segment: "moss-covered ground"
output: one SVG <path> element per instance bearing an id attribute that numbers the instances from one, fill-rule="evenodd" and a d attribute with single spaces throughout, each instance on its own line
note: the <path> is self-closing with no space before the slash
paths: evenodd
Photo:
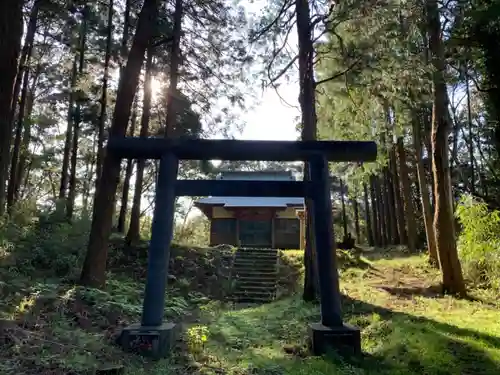
<path id="1" fill-rule="evenodd" d="M 354 257 L 341 252 L 341 285 L 345 320 L 362 328 L 363 354 L 360 358 L 342 359 L 332 354 L 322 357 L 311 356 L 307 351 L 306 332 L 307 323 L 319 320 L 319 306 L 302 302 L 300 292 L 302 258 L 300 252 L 292 251 L 283 252 L 280 263 L 280 298 L 273 303 L 257 306 L 238 306 L 225 302 L 225 295 L 230 287 L 229 276 L 232 254 L 230 249 L 200 249 L 176 248 L 173 255 L 166 306 L 166 317 L 182 325 L 184 333 L 171 358 L 155 362 L 123 352 L 113 344 L 113 337 L 122 326 L 139 319 L 143 292 L 144 258 L 139 251 L 111 260 L 108 286 L 104 291 L 80 288 L 69 280 L 28 277 L 11 266 L 1 267 L 0 272 L 0 374 L 92 374 L 98 369 L 122 367 L 125 374 L 208 374 L 257 375 L 408 374 L 455 374 L 459 375 L 500 374 L 500 313 L 498 301 L 486 291 L 472 291 L 470 300 L 460 300 L 438 293 L 439 272 L 427 266 L 425 256 L 408 254 L 400 249 L 384 250 L 365 250 Z"/>

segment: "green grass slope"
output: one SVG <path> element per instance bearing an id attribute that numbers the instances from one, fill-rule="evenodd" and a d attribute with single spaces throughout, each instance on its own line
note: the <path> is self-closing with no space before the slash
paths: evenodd
<path id="1" fill-rule="evenodd" d="M 123 367 L 126 374 L 140 375 L 209 374 L 241 375 L 424 374 L 454 374 L 459 375 L 500 374 L 500 311 L 494 298 L 483 293 L 470 300 L 460 300 L 439 294 L 435 286 L 439 280 L 438 272 L 428 267 L 423 256 L 409 256 L 401 251 L 366 251 L 359 257 L 340 252 L 344 316 L 347 321 L 362 328 L 363 357 L 342 360 L 333 353 L 324 357 L 313 357 L 307 352 L 306 337 L 307 323 L 319 320 L 319 306 L 301 302 L 300 291 L 302 257 L 299 251 L 282 252 L 279 270 L 280 299 L 270 304 L 253 307 L 224 303 L 225 295 L 230 287 L 229 278 L 231 250 L 178 248 L 173 252 L 172 269 L 166 304 L 166 318 L 176 321 L 184 327 L 184 334 L 170 359 L 153 362 L 132 354 L 124 353 L 113 345 L 113 337 L 122 326 L 139 319 L 142 300 L 145 258 L 138 252 L 117 256 L 110 262 L 109 284 L 104 292 L 74 286 L 69 280 L 32 278 L 16 273 L 13 267 L 2 267 L 0 274 L 0 374 L 94 374 L 96 369 Z"/>

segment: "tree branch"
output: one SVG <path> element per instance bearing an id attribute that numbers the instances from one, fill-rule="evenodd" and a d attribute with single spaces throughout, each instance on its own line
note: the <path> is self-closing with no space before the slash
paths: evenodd
<path id="1" fill-rule="evenodd" d="M 283 69 L 281 69 L 275 77 L 268 77 L 270 80 L 270 84 L 273 84 L 282 77 L 295 62 L 298 58 L 298 56 L 297 54 L 294 58 L 289 61 Z"/>
<path id="2" fill-rule="evenodd" d="M 254 36 L 250 38 L 250 43 L 253 43 L 260 39 L 262 36 L 271 30 L 272 27 L 276 25 L 284 13 L 286 13 L 294 4 L 294 2 L 289 0 L 284 1 L 284 2 L 277 15 L 270 23 L 257 32 Z"/>
<path id="3" fill-rule="evenodd" d="M 315 83 L 315 87 L 316 87 L 322 84 L 336 79 L 342 76 L 343 76 L 353 69 L 354 67 L 360 63 L 362 59 L 360 58 L 358 58 L 358 59 L 348 66 L 345 70 L 334 75 L 328 78 L 323 79 Z"/>

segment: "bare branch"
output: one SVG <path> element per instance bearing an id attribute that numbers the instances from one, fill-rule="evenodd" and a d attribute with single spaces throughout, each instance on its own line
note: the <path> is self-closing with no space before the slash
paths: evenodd
<path id="1" fill-rule="evenodd" d="M 272 77 L 268 77 L 270 80 L 270 84 L 272 84 L 279 80 L 288 70 L 296 61 L 298 59 L 298 55 L 297 54 L 294 58 L 289 61 L 284 68 L 280 70 L 276 76 Z"/>
<path id="2" fill-rule="evenodd" d="M 319 81 L 315 83 L 315 85 L 316 87 L 322 84 L 333 80 L 346 74 L 350 71 L 357 65 L 361 62 L 361 60 L 363 59 L 359 58 L 358 59 L 348 66 L 345 70 L 334 75 L 330 77 Z"/>
<path id="3" fill-rule="evenodd" d="M 261 37 L 271 30 L 271 28 L 275 26 L 283 15 L 284 14 L 294 5 L 294 2 L 290 0 L 285 0 L 287 1 L 284 1 L 282 6 L 277 15 L 270 23 L 257 32 L 254 36 L 250 38 L 250 43 L 253 43 L 260 39 Z"/>
<path id="4" fill-rule="evenodd" d="M 276 81 L 288 70 L 291 65 L 292 64 L 286 66 L 285 70 L 280 72 L 280 73 L 275 79 L 271 78 L 271 70 L 274 63 L 276 59 L 287 46 L 288 44 L 288 39 L 293 28 L 296 22 L 294 20 L 290 26 L 287 31 L 285 35 L 285 37 L 281 46 L 273 51 L 273 55 L 271 59 L 267 65 L 267 73 L 268 77 L 273 85 L 275 81 Z M 289 22 L 290 20 L 286 21 Z"/>

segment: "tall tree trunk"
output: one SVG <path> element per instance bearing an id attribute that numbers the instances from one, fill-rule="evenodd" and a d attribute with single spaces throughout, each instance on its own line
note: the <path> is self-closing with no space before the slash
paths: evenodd
<path id="1" fill-rule="evenodd" d="M 453 174 L 452 170 L 453 171 L 455 167 L 454 162 L 459 159 L 458 158 L 458 135 L 460 127 L 460 124 L 457 122 L 453 122 L 452 120 L 453 130 L 453 136 L 451 154 L 451 158 L 449 162 L 450 166 L 450 170 Z"/>
<path id="2" fill-rule="evenodd" d="M 12 128 L 10 115 L 13 101 L 13 96 L 15 83 L 18 72 L 18 61 L 21 50 L 21 41 L 23 33 L 23 11 L 22 13 L 23 2 L 18 0 L 2 0 L 0 3 L 0 49 L 2 56 L 0 59 L 0 159 L 0 216 L 4 215 L 6 196 L 5 186 L 7 181 L 7 168 L 9 161 Z"/>
<path id="3" fill-rule="evenodd" d="M 415 161 L 415 167 L 410 167 L 410 171 L 409 174 L 411 179 L 411 176 L 415 176 L 414 181 L 415 193 L 414 202 L 415 212 L 417 213 L 422 212 L 421 195 L 419 182 L 418 184 L 418 175 L 416 169 L 416 159 Z"/>
<path id="4" fill-rule="evenodd" d="M 97 145 L 98 141 L 96 135 L 94 134 L 92 145 L 92 150 L 91 154 L 92 156 L 90 162 L 87 162 L 85 176 L 85 178 L 82 195 L 83 196 L 82 201 L 82 216 L 87 217 L 89 210 L 88 210 L 90 194 L 91 187 L 94 170 L 94 166 L 97 162 L 97 156 L 95 156 L 97 151 Z"/>
<path id="5" fill-rule="evenodd" d="M 29 147 L 31 140 L 31 133 L 32 123 L 31 119 L 32 115 L 38 79 L 41 72 L 41 65 L 39 63 L 33 76 L 33 81 L 26 100 L 26 113 L 23 120 L 24 126 L 22 142 L 19 156 L 19 160 L 17 164 L 17 169 L 14 186 L 14 202 L 18 202 L 22 182 L 27 171 L 27 164 L 29 152 Z"/>
<path id="6" fill-rule="evenodd" d="M 381 176 L 378 179 L 379 190 L 381 198 L 382 207 L 381 208 L 381 212 L 383 215 L 382 219 L 384 235 L 384 245 L 386 246 L 392 244 L 391 229 L 390 216 L 390 212 L 388 207 L 389 203 L 388 199 L 387 188 L 388 188 L 384 174 L 384 169 Z"/>
<path id="7" fill-rule="evenodd" d="M 380 247 L 382 242 L 381 237 L 380 225 L 379 218 L 378 210 L 379 208 L 377 200 L 377 194 L 375 182 L 376 177 L 372 174 L 370 177 L 370 196 L 371 200 L 372 226 L 371 231 L 372 229 L 374 244 L 375 246 Z"/>
<path id="8" fill-rule="evenodd" d="M 377 199 L 376 198 L 377 204 L 378 224 L 378 228 L 380 235 L 380 246 L 385 247 L 388 243 L 387 230 L 386 211 L 384 207 L 385 205 L 379 177 L 375 176 L 374 182 Z"/>
<path id="9" fill-rule="evenodd" d="M 132 0 L 126 0 L 125 5 L 124 20 L 122 36 L 120 48 L 120 57 L 119 62 L 120 72 L 120 76 L 123 75 L 125 67 L 125 63 L 128 57 L 128 45 L 130 30 L 130 17 L 132 2 Z"/>
<path id="10" fill-rule="evenodd" d="M 27 103 L 29 94 L 29 87 L 30 69 L 29 67 L 33 50 L 33 44 L 37 27 L 38 13 L 41 1 L 38 0 L 34 2 L 31 12 L 23 48 L 21 54 L 21 63 L 19 66 L 19 70 L 14 89 L 14 101 L 11 111 L 13 120 L 15 116 L 17 104 L 17 97 L 22 83 L 22 87 L 21 100 L 19 104 L 19 111 L 11 160 L 9 182 L 7 190 L 7 209 L 10 211 L 17 200 L 22 179 L 20 174 L 23 170 L 20 166 L 19 162 L 23 155 L 23 148 L 26 144 L 27 129 L 26 128 L 29 124 L 25 119 L 25 112 L 31 113 L 31 108 L 27 112 L 25 108 L 31 106 Z"/>
<path id="11" fill-rule="evenodd" d="M 107 246 L 111 230 L 113 211 L 115 203 L 117 186 L 120 174 L 120 159 L 106 153 L 104 157 L 100 185 L 97 190 L 93 212 L 93 217 L 87 252 L 80 279 L 82 284 L 94 287 L 101 287 L 105 286 L 106 276 Z M 146 49 L 149 43 L 156 25 L 158 13 L 158 0 L 145 0 L 139 16 L 137 28 L 123 74 L 119 82 L 117 96 L 110 133 L 110 137 L 121 137 L 125 136 L 127 124 L 129 119 L 132 105 L 137 87 Z"/>
<path id="12" fill-rule="evenodd" d="M 129 229 L 126 236 L 126 242 L 128 246 L 132 246 L 140 240 L 140 227 L 141 201 L 144 175 L 145 163 L 144 158 L 137 161 L 137 169 L 135 182 L 134 195 L 130 219 Z M 142 111 L 140 137 L 147 137 L 149 132 L 149 125 L 151 109 L 152 87 L 152 69 L 153 49 L 151 46 L 148 50 L 145 71 L 145 77 L 143 93 L 143 106 Z"/>
<path id="13" fill-rule="evenodd" d="M 126 0 L 125 5 L 124 22 L 121 43 L 120 48 L 120 52 L 119 63 L 118 61 L 120 76 L 119 74 L 120 80 L 124 73 L 125 63 L 127 59 L 128 49 L 128 42 L 131 25 L 130 24 L 130 15 L 132 0 Z M 119 187 L 123 184 L 120 183 L 120 175 L 118 178 L 117 187 Z M 115 206 L 113 209 L 113 215 L 115 212 Z M 102 153 L 105 154 L 105 150 L 103 150 Z M 102 167 L 101 169 L 101 176 L 102 174 Z M 96 188 L 96 195 L 97 193 L 97 186 Z M 129 120 L 127 119 L 127 125 Z M 121 168 L 121 162 L 120 164 L 120 170 Z M 115 203 L 117 201 L 115 198 Z"/>
<path id="14" fill-rule="evenodd" d="M 23 50 L 21 54 L 22 65 L 19 66 L 19 73 L 23 78 L 19 77 L 19 82 L 22 82 L 21 98 L 19 106 L 19 110 L 11 160 L 10 173 L 7 195 L 7 206 L 9 213 L 15 203 L 21 182 L 21 176 L 19 176 L 19 170 L 18 166 L 23 142 L 23 129 L 30 125 L 25 120 L 25 116 L 29 91 L 30 65 L 33 48 L 34 39 L 37 27 L 38 15 L 40 4 L 40 0 L 35 1 L 31 12 L 26 35 Z M 14 102 L 12 113 L 14 117 L 16 106 Z"/>
<path id="15" fill-rule="evenodd" d="M 432 125 L 432 106 L 426 105 L 421 109 L 419 118 L 423 126 L 423 131 L 420 132 L 422 143 L 425 147 L 421 149 L 424 151 L 425 149 L 426 157 L 426 163 L 423 163 L 426 180 L 428 180 L 431 187 L 435 186 L 434 185 L 434 177 L 432 171 L 432 150 L 430 142 L 431 137 Z M 430 190 L 430 195 L 431 210 L 434 211 L 435 203 L 434 190 L 432 187 Z"/>
<path id="16" fill-rule="evenodd" d="M 365 218 L 366 234 L 369 247 L 370 246 L 374 246 L 375 244 L 373 231 L 372 224 L 370 208 L 369 202 L 368 189 L 367 185 L 364 181 L 363 186 L 364 199 L 365 213 Z"/>
<path id="17" fill-rule="evenodd" d="M 169 80 L 170 80 L 169 84 L 167 100 L 167 107 L 166 122 L 165 137 L 171 137 L 174 135 L 177 125 L 178 101 L 179 103 L 177 89 L 179 77 L 179 68 L 181 60 L 181 54 L 180 46 L 182 30 L 183 4 L 183 0 L 176 0 L 175 4 L 174 21 L 172 35 L 172 43 Z"/>
<path id="18" fill-rule="evenodd" d="M 73 132 L 74 114 L 75 89 L 78 76 L 78 54 L 75 53 L 72 66 L 71 79 L 68 102 L 67 125 L 63 155 L 63 159 L 61 171 L 61 178 L 58 199 L 65 199 L 66 197 L 67 188 L 69 177 L 68 173 L 69 169 L 70 157 L 72 148 Z"/>
<path id="19" fill-rule="evenodd" d="M 19 62 L 19 67 L 15 82 L 13 98 L 10 114 L 10 120 L 11 132 L 14 128 L 14 122 L 19 102 L 19 98 L 21 91 L 21 87 L 24 80 L 26 69 L 27 71 L 32 52 L 33 44 L 38 18 L 38 13 L 40 1 L 36 1 L 32 9 L 25 39 L 23 45 Z"/>
<path id="20" fill-rule="evenodd" d="M 431 265 L 438 266 L 438 256 L 437 254 L 434 229 L 432 223 L 432 211 L 427 180 L 422 160 L 422 141 L 420 136 L 421 130 L 418 119 L 413 119 L 413 138 L 416 160 L 418 181 L 420 188 L 420 194 L 422 202 L 422 209 L 424 220 L 429 258 Z"/>
<path id="21" fill-rule="evenodd" d="M 403 195 L 405 216 L 407 228 L 408 249 L 412 252 L 416 251 L 416 231 L 415 210 L 412 198 L 410 178 L 408 171 L 406 156 L 406 151 L 403 142 L 403 138 L 399 137 L 397 141 L 397 148 L 399 163 L 400 177 Z"/>
<path id="22" fill-rule="evenodd" d="M 124 177 L 120 209 L 117 226 L 117 231 L 120 233 L 124 233 L 125 231 L 126 218 L 128 206 L 128 199 L 130 187 L 130 180 L 132 176 L 133 168 L 133 159 L 127 159 L 125 175 Z M 134 102 L 131 118 L 130 135 L 133 136 L 135 132 L 137 113 L 137 99 Z"/>
<path id="23" fill-rule="evenodd" d="M 448 156 L 448 146 L 447 141 L 449 128 L 448 117 L 448 100 L 446 83 L 444 74 L 446 69 L 443 43 L 441 37 L 441 27 L 438 0 L 427 0 L 427 21 L 429 36 L 429 45 L 432 56 L 434 93 L 432 127 L 432 161 L 434 180 L 435 201 L 434 226 L 438 254 L 443 277 L 443 287 L 444 291 L 455 294 L 466 295 L 466 290 L 456 245 L 455 227 L 450 194 L 451 189 Z"/>
<path id="24" fill-rule="evenodd" d="M 26 111 L 26 102 L 28 97 L 29 85 L 29 69 L 27 65 L 24 70 L 24 74 L 21 93 L 21 97 L 14 141 L 11 161 L 9 181 L 7 193 L 7 208 L 10 214 L 15 202 L 15 186 L 17 181 L 17 177 L 19 156 L 21 152 L 22 135 L 24 126 L 24 115 Z M 31 47 L 27 60 L 27 64 L 30 64 Z"/>
<path id="25" fill-rule="evenodd" d="M 465 73 L 466 85 L 467 107 L 468 129 L 469 134 L 468 141 L 469 150 L 470 170 L 471 179 L 470 188 L 471 193 L 473 196 L 476 192 L 475 187 L 475 177 L 474 154 L 474 148 L 473 141 L 472 124 L 471 101 L 470 96 L 469 77 L 468 72 L 467 65 L 466 63 Z"/>
<path id="26" fill-rule="evenodd" d="M 405 225 L 405 216 L 403 198 L 402 200 L 400 185 L 400 177 L 398 171 L 396 151 L 396 147 L 395 145 L 391 148 L 390 155 L 390 165 L 392 172 L 393 178 L 393 182 L 392 186 L 394 194 L 395 202 L 395 210 L 396 214 L 399 237 L 401 244 L 407 244 L 407 237 Z"/>
<path id="27" fill-rule="evenodd" d="M 390 229 L 389 233 L 390 233 L 391 244 L 399 244 L 400 242 L 397 224 L 397 220 L 395 206 L 395 202 L 394 191 L 393 187 L 394 183 L 389 167 L 384 167 L 384 178 L 386 187 L 386 191 L 388 204 L 388 218 Z"/>
<path id="28" fill-rule="evenodd" d="M 107 26 L 107 38 L 105 56 L 104 67 L 100 105 L 100 109 L 98 133 L 97 149 L 96 172 L 96 186 L 98 185 L 101 174 L 104 149 L 104 137 L 106 120 L 107 100 L 107 96 L 109 69 L 111 54 L 111 49 L 113 41 L 112 37 L 113 25 L 113 11 L 114 1 L 110 0 L 109 4 Z"/>
<path id="29" fill-rule="evenodd" d="M 339 179 L 340 185 L 340 192 L 341 204 L 342 212 L 343 232 L 343 241 L 347 239 L 348 235 L 348 230 L 347 217 L 345 203 L 344 190 L 344 185 L 342 179 Z"/>
<path id="30" fill-rule="evenodd" d="M 66 204 L 66 216 L 68 220 L 72 220 L 73 216 L 76 196 L 77 180 L 77 175 L 78 145 L 80 133 L 80 128 L 82 116 L 81 112 L 82 112 L 81 106 L 84 99 L 84 93 L 79 93 L 76 102 L 75 117 L 74 121 L 71 158 L 71 170 L 69 178 L 69 185 L 68 198 Z M 84 7 L 81 31 L 79 51 L 79 61 L 78 76 L 82 77 L 84 68 L 87 32 L 87 23 L 88 9 Z"/>
<path id="31" fill-rule="evenodd" d="M 299 54 L 298 58 L 299 66 L 299 83 L 300 87 L 299 100 L 301 111 L 301 122 L 302 127 L 301 136 L 302 140 L 309 141 L 316 139 L 317 131 L 317 121 L 314 72 L 314 51 L 312 37 L 311 33 L 310 10 L 308 2 L 303 0 L 295 0 Z M 305 276 L 303 294 L 304 301 L 312 301 L 316 299 L 317 293 L 317 274 L 315 258 L 315 247 L 312 223 L 312 201 L 306 198 L 306 243 L 304 260 L 305 270 Z M 308 163 L 305 163 L 304 172 L 306 180 L 308 178 L 309 168 Z"/>
<path id="32" fill-rule="evenodd" d="M 356 243 L 359 244 L 361 243 L 360 227 L 359 220 L 359 212 L 357 199 L 358 198 L 354 197 L 350 200 L 352 201 L 354 216 L 355 231 L 356 237 Z"/>

